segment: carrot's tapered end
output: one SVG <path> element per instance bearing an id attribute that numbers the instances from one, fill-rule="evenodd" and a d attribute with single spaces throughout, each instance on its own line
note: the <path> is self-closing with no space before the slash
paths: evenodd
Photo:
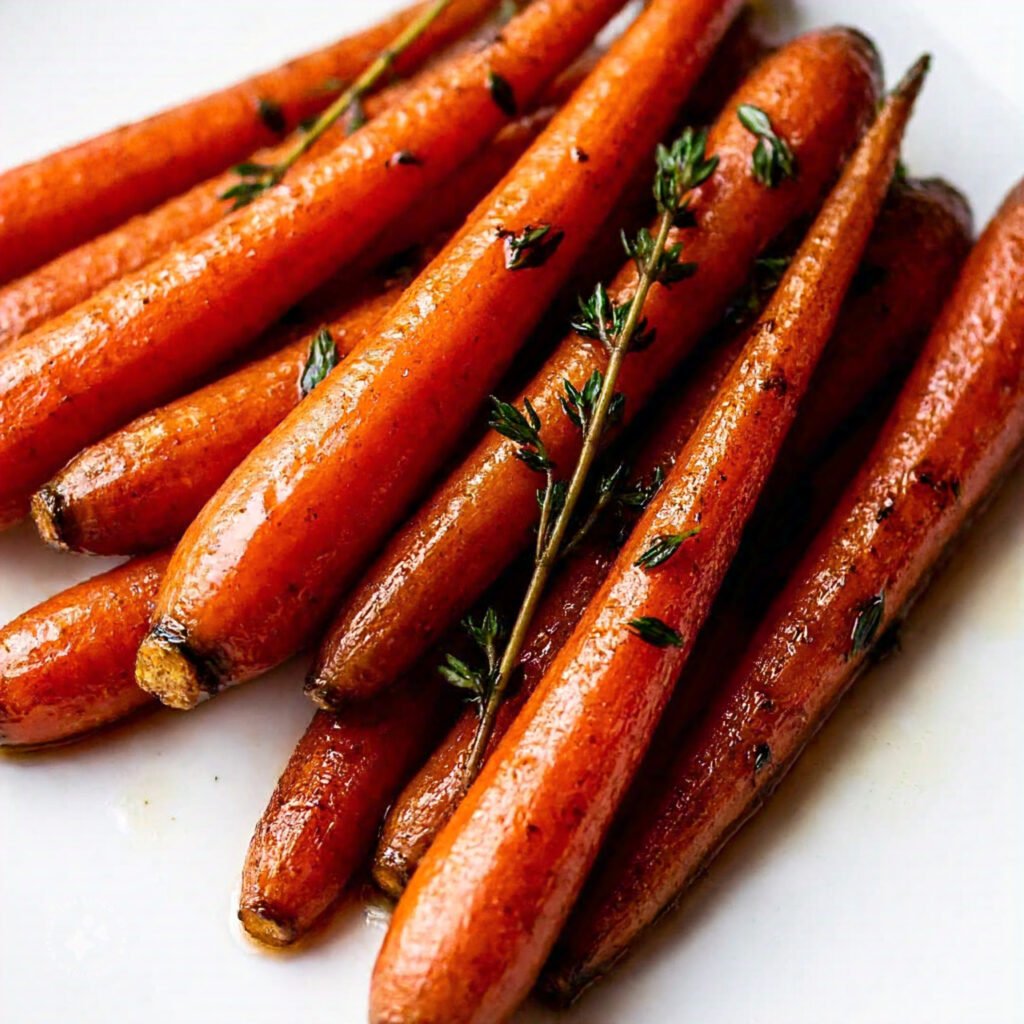
<path id="1" fill-rule="evenodd" d="M 43 487 L 32 496 L 30 505 L 31 517 L 42 540 L 48 545 L 61 550 L 70 550 L 63 538 L 65 510 L 65 503 L 63 497 L 58 490 L 47 485 Z"/>
<path id="2" fill-rule="evenodd" d="M 410 875 L 407 864 L 396 857 L 394 862 L 388 856 L 389 851 L 385 850 L 383 854 L 375 858 L 372 868 L 372 878 L 377 887 L 387 896 L 396 901 L 400 899 L 409 881 Z"/>
<path id="3" fill-rule="evenodd" d="M 915 100 L 931 67 L 932 58 L 930 54 L 924 54 L 917 60 L 905 74 L 893 91 L 893 95 L 910 102 Z"/>
<path id="4" fill-rule="evenodd" d="M 214 694 L 217 689 L 215 684 L 211 685 L 209 673 L 188 646 L 184 638 L 184 632 L 178 624 L 161 622 L 152 627 L 140 645 L 136 661 L 136 681 L 143 690 L 150 693 L 166 706 L 187 711 Z"/>
<path id="5" fill-rule="evenodd" d="M 238 912 L 239 919 L 248 935 L 263 944 L 274 947 L 283 947 L 291 944 L 299 937 L 294 923 L 279 918 L 264 906 L 241 906 Z"/>
<path id="6" fill-rule="evenodd" d="M 338 711 L 344 702 L 339 701 L 329 681 L 315 675 L 310 675 L 305 683 L 304 692 L 314 703 L 320 709 L 331 712 Z"/>

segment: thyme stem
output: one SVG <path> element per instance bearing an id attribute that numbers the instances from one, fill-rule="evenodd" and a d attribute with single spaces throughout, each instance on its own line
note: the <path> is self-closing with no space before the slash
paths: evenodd
<path id="1" fill-rule="evenodd" d="M 525 596 L 509 636 L 497 673 L 482 709 L 475 734 L 465 762 L 464 785 L 467 789 L 480 770 L 493 729 L 498 711 L 524 646 L 529 629 L 552 571 L 558 559 L 559 551 L 597 455 L 620 372 L 632 340 L 641 322 L 641 316 L 650 288 L 655 282 L 677 209 L 669 208 L 662 213 L 652 250 L 640 273 L 635 294 L 631 300 L 625 322 L 610 347 L 610 354 L 601 389 L 587 423 L 580 455 L 569 483 L 561 510 L 539 552 Z"/>
<path id="2" fill-rule="evenodd" d="M 237 168 L 243 179 L 242 183 L 224 193 L 221 198 L 235 200 L 235 209 L 247 204 L 264 191 L 280 183 L 288 172 L 349 109 L 358 109 L 360 102 L 378 83 L 405 51 L 421 37 L 424 33 L 451 4 L 454 0 L 436 0 L 402 30 L 376 57 L 358 77 L 315 121 L 297 140 L 295 144 L 281 160 L 272 165 L 242 164 Z"/>

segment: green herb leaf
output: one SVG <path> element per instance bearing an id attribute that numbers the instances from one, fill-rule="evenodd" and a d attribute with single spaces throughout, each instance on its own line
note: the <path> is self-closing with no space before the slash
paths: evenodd
<path id="1" fill-rule="evenodd" d="M 656 171 L 653 192 L 660 213 L 671 213 L 676 218 L 689 212 L 688 193 L 702 184 L 713 174 L 718 164 L 718 156 L 706 156 L 706 147 L 708 134 L 706 128 L 698 131 L 688 127 L 671 146 L 658 145 L 656 152 Z"/>
<path id="2" fill-rule="evenodd" d="M 755 773 L 759 773 L 771 763 L 772 759 L 772 753 L 770 745 L 766 743 L 760 743 L 754 748 L 753 755 L 753 764 Z"/>
<path id="3" fill-rule="evenodd" d="M 287 129 L 287 124 L 283 110 L 280 104 L 271 99 L 261 97 L 258 101 L 257 109 L 259 117 L 268 130 L 277 135 L 284 135 Z"/>
<path id="4" fill-rule="evenodd" d="M 652 472 L 650 481 L 646 483 L 641 480 L 637 481 L 630 489 L 622 492 L 618 497 L 619 504 L 627 508 L 635 510 L 644 510 L 662 486 L 664 481 L 664 471 L 659 465 Z"/>
<path id="5" fill-rule="evenodd" d="M 454 655 L 449 653 L 445 657 L 445 662 L 438 667 L 438 671 L 447 682 L 459 689 L 466 691 L 474 701 L 486 701 L 491 682 L 489 673 L 482 672 L 474 669 Z"/>
<path id="6" fill-rule="evenodd" d="M 512 86 L 507 80 L 492 70 L 488 70 L 487 85 L 492 99 L 502 112 L 511 117 L 515 116 L 518 111 L 517 103 Z"/>
<path id="7" fill-rule="evenodd" d="M 885 605 L 884 592 L 880 592 L 868 599 L 860 605 L 851 633 L 851 647 L 847 659 L 855 657 L 869 649 L 876 635 L 884 616 Z"/>
<path id="8" fill-rule="evenodd" d="M 637 635 L 652 646 L 663 648 L 671 646 L 680 648 L 683 644 L 683 640 L 680 634 L 658 618 L 649 616 L 631 619 L 627 625 Z"/>
<path id="9" fill-rule="evenodd" d="M 758 139 L 752 157 L 752 173 L 757 181 L 769 188 L 777 187 L 785 178 L 796 178 L 796 166 L 795 159 L 789 144 L 775 133 L 769 117 L 762 109 L 750 104 L 741 104 L 736 111 L 740 124 Z"/>
<path id="10" fill-rule="evenodd" d="M 323 381 L 340 360 L 338 350 L 330 332 L 326 327 L 322 327 L 313 338 L 305 366 L 300 377 L 300 390 L 304 397 Z"/>
<path id="11" fill-rule="evenodd" d="M 699 534 L 700 528 L 696 527 L 680 534 L 665 534 L 654 538 L 648 547 L 634 562 L 634 566 L 650 569 L 661 565 L 673 556 L 685 540 L 689 539 Z"/>
<path id="12" fill-rule="evenodd" d="M 551 225 L 526 226 L 520 233 L 499 228 L 498 237 L 505 241 L 505 268 L 511 271 L 540 267 L 554 254 L 564 237 L 564 232 L 558 230 L 552 231 Z"/>
<path id="13" fill-rule="evenodd" d="M 540 419 L 528 398 L 524 400 L 525 415 L 509 403 L 492 396 L 491 401 L 492 406 L 489 426 L 500 434 L 520 445 L 513 455 L 533 470 L 539 472 L 546 472 L 554 468 L 554 464 L 548 457 L 540 435 Z"/>
<path id="14" fill-rule="evenodd" d="M 388 162 L 390 166 L 420 166 L 424 163 L 417 155 L 408 150 L 399 150 L 392 155 Z"/>

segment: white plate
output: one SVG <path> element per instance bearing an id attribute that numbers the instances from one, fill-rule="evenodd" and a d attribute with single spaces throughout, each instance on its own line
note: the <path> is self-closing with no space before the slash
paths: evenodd
<path id="1" fill-rule="evenodd" d="M 656 930 L 627 965 L 561 1020 L 577 1024 L 870 1022 L 1006 1024 L 1024 1019 L 1024 742 L 1024 474 L 1019 471 L 909 621 L 902 654 L 862 681 L 765 812 L 724 854 L 681 911 Z M 0 1019 L 20 1022 L 204 1022 L 363 1021 L 369 972 L 384 927 L 381 915 L 352 904 L 316 942 L 293 955 L 264 954 L 242 939 L 233 920 L 240 865 L 252 828 L 310 711 L 293 666 L 186 715 L 165 713 L 92 742 L 50 754 L 0 761 Z M 136 4 L 122 0 L 0 0 L 0 167 L 5 167 L 276 62 L 370 20 L 393 2 L 293 0 L 284 5 L 238 0 Z M 1019 0 L 966 4 L 952 0 L 777 0 L 778 18 L 789 29 L 849 20 L 875 37 L 893 75 L 926 48 L 937 57 L 906 151 L 913 172 L 944 175 L 968 191 L 980 223 L 1024 170 L 1024 85 L 1019 54 L 1024 18 Z M 105 564 L 43 551 L 24 527 L 0 538 L 0 621 Z M 522 1021 L 554 1021 L 544 1010 L 527 1009 Z"/>

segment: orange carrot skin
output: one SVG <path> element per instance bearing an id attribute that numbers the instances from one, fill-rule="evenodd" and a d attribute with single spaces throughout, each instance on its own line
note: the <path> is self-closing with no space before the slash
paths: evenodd
<path id="1" fill-rule="evenodd" d="M 270 945 L 287 945 L 309 930 L 332 907 L 372 846 L 382 813 L 437 732 L 447 706 L 438 686 L 429 691 L 420 686 L 399 688 L 380 701 L 369 703 L 339 716 L 318 711 L 295 750 L 251 839 L 243 874 L 239 916 L 250 935 Z"/>
<path id="2" fill-rule="evenodd" d="M 655 917 L 692 883 L 731 836 L 761 806 L 867 662 L 873 642 L 906 611 L 946 549 L 1024 445 L 1024 181 L 1013 190 L 975 248 L 870 457 L 769 612 L 705 722 L 668 767 L 656 794 L 629 821 L 603 859 L 560 943 L 550 969 L 549 987 L 568 998 L 606 971 Z M 863 616 L 881 594 L 883 602 L 872 628 L 865 629 Z"/>
<path id="3" fill-rule="evenodd" d="M 33 515 L 44 539 L 61 547 L 98 554 L 135 554 L 174 543 L 240 461 L 294 408 L 300 398 L 299 379 L 309 351 L 310 336 L 304 336 L 271 355 L 163 407 L 147 413 L 77 455 L 33 497 Z M 552 116 L 550 108 L 508 126 L 481 155 L 459 169 L 449 183 L 418 206 L 359 258 L 359 267 L 374 268 L 395 254 L 455 226 L 474 202 L 488 192 Z M 395 285 L 382 294 L 359 296 L 366 285 L 353 287 L 347 270 L 300 304 L 317 327 L 327 322 L 341 356 L 346 354 L 366 336 L 398 298 L 402 289 Z M 418 257 L 411 260 L 408 269 L 419 270 L 423 262 Z"/>
<path id="4" fill-rule="evenodd" d="M 748 549 L 750 535 L 758 536 L 758 525 L 771 518 L 795 479 L 812 472 L 821 449 L 862 403 L 918 353 L 945 297 L 951 290 L 972 238 L 970 211 L 960 194 L 942 183 L 908 181 L 893 186 L 877 222 L 833 336 L 819 364 L 736 560 L 763 562 L 766 547 Z M 397 898 L 433 840 L 450 817 L 462 796 L 460 769 L 479 719 L 473 708 L 467 709 L 435 752 L 405 788 L 385 818 L 374 861 L 374 878 L 384 891 Z M 493 750 L 556 655 L 604 578 L 619 547 L 608 531 L 593 538 L 564 566 L 537 616 L 524 652 L 517 690 L 501 705 L 489 749 Z M 667 405 L 667 410 L 642 446 L 633 475 L 646 480 L 657 466 L 668 472 L 744 346 L 743 332 L 713 352 Z M 729 624 L 713 650 L 718 656 L 757 622 L 740 624 L 733 612 L 741 597 L 735 593 L 723 607 L 726 586 L 735 573 L 734 566 L 691 658 L 666 718 L 688 723 L 697 697 L 684 692 L 693 688 L 694 661 L 705 650 L 708 632 L 722 633 L 716 619 L 725 618 Z M 807 516 L 821 523 L 865 452 L 857 446 L 821 487 L 815 481 L 813 510 Z M 782 559 L 776 551 L 770 559 L 772 575 L 782 574 L 795 565 L 794 545 L 786 545 Z M 656 785 L 643 771 L 636 785 L 638 792 Z M 810 520 L 800 530 L 802 537 L 812 536 Z M 665 740 L 678 744 L 678 727 Z M 744 592 L 743 606 L 754 603 Z M 668 731 L 663 720 L 658 736 Z"/>
<path id="5" fill-rule="evenodd" d="M 273 353 L 162 408 L 143 415 L 121 430 L 79 454 L 33 497 L 33 514 L 43 538 L 56 546 L 103 555 L 138 553 L 173 544 L 235 467 L 302 399 L 300 381 L 317 327 Z M 365 296 L 362 301 L 337 303 L 336 317 L 324 321 L 342 358 L 374 329 L 402 293 L 401 283 Z"/>
<path id="6" fill-rule="evenodd" d="M 654 498 L 583 619 L 447 826 L 419 866 L 395 913 L 374 973 L 370 1018 L 373 1023 L 503 1021 L 528 993 L 572 905 L 618 803 L 637 766 L 724 573 L 830 332 L 891 178 L 903 129 L 921 77 L 914 77 L 887 106 L 847 167 L 754 333 L 658 495 Z M 653 571 L 635 564 L 655 539 L 699 527 L 700 531 Z M 634 633 L 628 623 L 649 615 L 675 630 L 679 645 L 650 643 Z"/>
<path id="7" fill-rule="evenodd" d="M 879 76 L 876 56 L 861 36 L 843 29 L 805 35 L 762 63 L 726 107 L 712 131 L 707 150 L 720 156 L 719 169 L 698 193 L 693 206 L 700 228 L 676 232 L 675 240 L 684 243 L 685 259 L 699 264 L 696 276 L 667 288 L 655 285 L 644 310 L 656 333 L 657 343 L 627 359 L 620 381 L 627 420 L 639 410 L 655 388 L 717 320 L 727 300 L 744 284 L 754 258 L 785 226 L 814 207 L 875 108 Z M 490 433 L 386 546 L 343 605 L 320 652 L 312 676 L 318 692 L 336 702 L 369 696 L 399 677 L 467 609 L 530 542 L 536 519 L 536 475 L 514 458 L 515 446 Z M 571 467 L 579 449 L 580 435 L 558 405 L 565 378 L 579 384 L 607 363 L 601 346 L 570 334 L 524 391 L 542 419 L 545 443 L 558 467 Z M 750 175 L 751 137 L 736 118 L 735 106 L 746 101 L 763 107 L 795 150 L 800 178 L 768 191 Z M 612 294 L 622 301 L 632 294 L 637 274 L 631 263 L 616 280 Z"/>
<path id="8" fill-rule="evenodd" d="M 231 169 L 172 198 L 151 211 L 136 216 L 117 227 L 66 252 L 28 274 L 0 288 L 0 348 L 91 297 L 103 287 L 166 253 L 173 245 L 186 240 L 214 224 L 231 211 L 232 201 L 220 197 L 241 179 Z M 364 107 L 366 116 L 371 119 L 406 95 L 410 86 L 401 82 L 366 100 Z M 328 130 L 296 165 L 301 167 L 336 146 L 347 134 L 347 123 L 343 120 Z M 252 154 L 251 160 L 271 166 L 287 155 L 295 143 L 291 137 L 282 144 Z"/>
<path id="9" fill-rule="evenodd" d="M 236 85 L 115 130 L 0 174 L 0 283 L 4 283 L 216 173 L 279 137 L 260 116 L 260 100 L 278 104 L 286 131 L 327 106 L 337 91 L 323 88 L 332 80 L 352 81 L 422 9 L 420 3 L 360 33 Z M 487 0 L 456 0 L 452 6 L 397 63 L 402 74 L 414 68 L 437 49 L 463 34 L 486 14 L 491 5 Z"/>
<path id="10" fill-rule="evenodd" d="M 134 654 L 147 626 L 160 579 L 170 556 L 163 553 L 138 559 L 61 592 L 15 619 L 0 630 L 0 746 L 33 747 L 63 742 L 120 719 L 154 701 L 134 683 Z"/>
<path id="11" fill-rule="evenodd" d="M 361 347 L 243 462 L 186 533 L 161 592 L 151 638 L 140 650 L 140 681 L 166 700 L 193 703 L 199 685 L 211 692 L 259 673 L 285 658 L 311 639 L 348 581 L 451 448 L 594 235 L 643 154 L 651 149 L 738 7 L 732 0 L 693 0 L 681 8 L 671 0 L 652 4 L 603 60 L 545 132 L 475 214 L 473 220 L 405 294 L 376 337 Z M 501 229 L 521 231 L 529 224 L 550 224 L 565 235 L 541 266 L 509 271 Z M 201 675 L 186 699 L 166 693 L 160 662 L 169 645 Z M 148 653 L 153 653 L 156 673 L 147 680 Z M 579 163 L 580 148 L 590 157 Z"/>
<path id="12" fill-rule="evenodd" d="M 78 450 L 147 409 L 174 396 L 203 372 L 232 354 L 355 255 L 379 232 L 496 134 L 509 115 L 496 104 L 487 82 L 490 71 L 506 79 L 521 105 L 531 104 L 547 81 L 574 59 L 622 0 L 538 0 L 504 27 L 499 40 L 439 68 L 396 105 L 319 159 L 289 175 L 281 185 L 139 271 L 117 281 L 91 299 L 8 346 L 0 357 L 0 526 L 24 516 L 30 494 Z M 392 159 L 402 150 L 413 153 L 419 163 Z"/>

